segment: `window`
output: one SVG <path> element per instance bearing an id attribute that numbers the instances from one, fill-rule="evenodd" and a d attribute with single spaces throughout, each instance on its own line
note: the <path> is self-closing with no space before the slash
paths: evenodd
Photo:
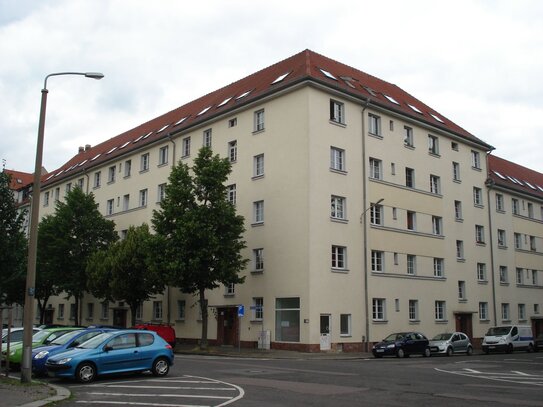
<path id="1" fill-rule="evenodd" d="M 507 266 L 499 266 L 499 273 L 500 283 L 503 284 L 508 284 L 508 271 Z"/>
<path id="2" fill-rule="evenodd" d="M 453 180 L 456 181 L 460 181 L 460 167 L 459 163 L 455 162 L 452 163 L 453 175 Z"/>
<path id="3" fill-rule="evenodd" d="M 416 213 L 412 211 L 407 211 L 407 229 L 412 231 L 416 230 Z"/>
<path id="4" fill-rule="evenodd" d="M 413 133 L 413 129 L 411 127 L 405 126 L 404 127 L 404 145 L 409 147 L 413 147 L 414 145 Z"/>
<path id="5" fill-rule="evenodd" d="M 69 319 L 74 321 L 76 313 L 76 308 L 75 304 L 70 304 L 70 308 Z"/>
<path id="6" fill-rule="evenodd" d="M 446 305 L 445 301 L 437 300 L 439 301 L 435 301 L 435 320 L 438 321 L 445 321 L 446 319 Z"/>
<path id="7" fill-rule="evenodd" d="M 228 142 L 228 157 L 230 162 L 236 162 L 237 160 L 237 141 L 235 140 Z"/>
<path id="8" fill-rule="evenodd" d="M 253 297 L 253 320 L 260 321 L 264 320 L 263 319 L 263 298 L 261 297 Z"/>
<path id="9" fill-rule="evenodd" d="M 538 271 L 534 269 L 532 271 L 532 285 L 537 286 L 538 284 Z"/>
<path id="10" fill-rule="evenodd" d="M 148 190 L 146 189 L 144 189 L 139 191 L 139 201 L 140 207 L 143 207 L 147 205 Z"/>
<path id="11" fill-rule="evenodd" d="M 81 178 L 79 179 L 78 179 L 77 183 L 77 187 L 81 189 L 83 189 L 84 184 L 84 180 L 85 179 Z"/>
<path id="12" fill-rule="evenodd" d="M 456 142 L 451 142 L 451 148 L 453 151 L 457 151 L 459 150 L 458 143 Z"/>
<path id="13" fill-rule="evenodd" d="M 101 303 L 101 319 L 106 320 L 109 318 L 109 303 L 106 301 L 105 301 Z"/>
<path id="14" fill-rule="evenodd" d="M 212 145 L 212 129 L 208 129 L 203 132 L 203 146 L 207 147 L 211 147 Z"/>
<path id="15" fill-rule="evenodd" d="M 44 197 L 43 206 L 48 206 L 49 204 L 49 191 L 47 191 L 46 193 L 45 191 Z"/>
<path id="16" fill-rule="evenodd" d="M 377 179 L 381 179 L 382 177 L 382 161 L 374 158 L 370 158 L 370 178 Z"/>
<path id="17" fill-rule="evenodd" d="M 444 277 L 444 259 L 440 258 L 434 258 L 433 261 L 433 267 L 434 277 Z"/>
<path id="18" fill-rule="evenodd" d="M 458 281 L 458 299 L 461 300 L 466 300 L 466 285 L 465 281 Z"/>
<path id="19" fill-rule="evenodd" d="M 190 137 L 184 137 L 186 138 L 182 139 L 182 157 L 185 158 L 189 156 L 190 156 L 190 151 L 191 141 Z"/>
<path id="20" fill-rule="evenodd" d="M 339 219 L 344 220 L 346 219 L 345 208 L 345 198 L 343 197 L 336 196 L 332 195 L 331 198 L 331 214 L 330 216 L 335 219 Z"/>
<path id="21" fill-rule="evenodd" d="M 60 193 L 60 187 L 57 187 L 55 190 L 55 198 L 54 196 L 55 202 L 58 201 L 59 201 Z"/>
<path id="22" fill-rule="evenodd" d="M 131 176 L 131 160 L 127 160 L 125 161 L 124 170 L 124 177 L 127 178 Z"/>
<path id="23" fill-rule="evenodd" d="M 521 268 L 517 268 L 516 271 L 516 284 L 520 285 L 524 284 L 524 270 Z"/>
<path id="24" fill-rule="evenodd" d="M 428 138 L 428 147 L 429 153 L 436 155 L 439 155 L 439 141 L 437 137 L 435 136 L 429 135 Z"/>
<path id="25" fill-rule="evenodd" d="M 477 263 L 477 280 L 481 282 L 486 282 L 487 280 L 486 264 L 484 263 Z"/>
<path id="26" fill-rule="evenodd" d="M 473 197 L 474 205 L 478 206 L 482 206 L 483 204 L 482 192 L 481 188 L 475 187 L 473 187 Z"/>
<path id="27" fill-rule="evenodd" d="M 114 211 L 114 199 L 109 199 L 108 201 L 107 199 L 106 210 L 106 214 L 108 215 L 112 215 Z"/>
<path id="28" fill-rule="evenodd" d="M 515 249 L 522 249 L 522 235 L 519 233 L 514 233 Z"/>
<path id="29" fill-rule="evenodd" d="M 509 303 L 502 303 L 501 306 L 501 317 L 503 321 L 509 321 L 510 319 L 510 310 Z"/>
<path id="30" fill-rule="evenodd" d="M 539 304 L 534 304 L 533 310 L 534 308 L 534 314 L 539 314 Z"/>
<path id="31" fill-rule="evenodd" d="M 479 320 L 484 321 L 485 321 L 489 319 L 488 310 L 488 303 L 486 302 L 479 302 Z"/>
<path id="32" fill-rule="evenodd" d="M 504 204 L 504 198 L 502 194 L 496 194 L 496 211 L 500 212 L 504 212 L 505 211 Z"/>
<path id="33" fill-rule="evenodd" d="M 58 318 L 56 319 L 63 319 L 64 317 L 64 309 L 65 305 L 63 304 L 59 304 L 58 309 Z"/>
<path id="34" fill-rule="evenodd" d="M 371 255 L 371 268 L 372 272 L 383 272 L 384 270 L 384 252 L 375 250 L 372 250 Z"/>
<path id="35" fill-rule="evenodd" d="M 533 205 L 532 203 L 528 203 L 527 205 L 528 213 L 528 217 L 532 219 L 534 218 L 534 214 Z"/>
<path id="36" fill-rule="evenodd" d="M 168 163 L 168 146 L 164 146 L 159 149 L 159 154 L 158 165 L 164 165 Z"/>
<path id="37" fill-rule="evenodd" d="M 330 162 L 330 168 L 334 170 L 341 171 L 345 171 L 345 150 L 334 147 L 331 147 Z"/>
<path id="38" fill-rule="evenodd" d="M 228 126 L 229 128 L 234 127 L 237 125 L 237 118 L 233 118 L 228 121 Z"/>
<path id="39" fill-rule="evenodd" d="M 253 255 L 254 271 L 263 271 L 264 267 L 263 248 L 258 248 L 253 250 Z"/>
<path id="40" fill-rule="evenodd" d="M 416 273 L 416 256 L 411 254 L 408 254 L 407 257 L 407 274 L 410 275 L 415 275 Z"/>
<path id="41" fill-rule="evenodd" d="M 275 304 L 276 309 L 275 312 L 275 337 L 276 341 L 300 342 L 300 300 L 298 296 L 293 298 L 277 298 Z"/>
<path id="42" fill-rule="evenodd" d="M 225 296 L 231 296 L 235 295 L 235 284 L 233 283 L 227 283 L 229 284 L 225 284 Z"/>
<path id="43" fill-rule="evenodd" d="M 254 114 L 254 132 L 264 131 L 264 109 L 262 109 L 257 111 Z"/>
<path id="44" fill-rule="evenodd" d="M 130 196 L 129 194 L 125 194 L 123 197 L 123 211 L 127 211 L 129 208 L 129 202 Z"/>
<path id="45" fill-rule="evenodd" d="M 149 169 L 149 153 L 146 153 L 141 155 L 140 164 L 140 170 L 141 172 L 150 170 Z"/>
<path id="46" fill-rule="evenodd" d="M 475 229 L 476 243 L 480 244 L 484 244 L 485 243 L 484 228 L 483 226 L 479 225 L 475 225 Z"/>
<path id="47" fill-rule="evenodd" d="M 405 167 L 406 186 L 410 188 L 414 188 L 415 186 L 415 173 L 414 169 Z"/>
<path id="48" fill-rule="evenodd" d="M 178 300 L 177 303 L 177 319 L 180 320 L 185 320 L 186 310 L 186 301 L 184 300 Z"/>
<path id="49" fill-rule="evenodd" d="M 370 113 L 369 115 L 368 113 L 369 123 L 369 133 L 373 135 L 380 136 L 381 136 L 381 120 L 379 116 Z"/>
<path id="50" fill-rule="evenodd" d="M 340 336 L 351 336 L 351 314 L 340 314 Z"/>
<path id="51" fill-rule="evenodd" d="M 370 221 L 372 225 L 383 225 L 383 206 L 381 205 L 370 205 Z"/>
<path id="52" fill-rule="evenodd" d="M 236 184 L 232 184 L 228 186 L 227 187 L 227 198 L 230 203 L 235 206 L 236 204 L 237 193 L 236 188 Z"/>
<path id="53" fill-rule="evenodd" d="M 343 103 L 334 100 L 330 100 L 330 120 L 337 123 L 344 124 L 345 124 L 345 108 Z"/>
<path id="54" fill-rule="evenodd" d="M 439 236 L 443 235 L 442 222 L 442 218 L 437 216 L 432 216 L 432 222 L 433 234 L 435 235 L 439 235 Z"/>
<path id="55" fill-rule="evenodd" d="M 518 319 L 519 321 L 523 321 L 526 320 L 526 308 L 525 304 L 518 304 Z"/>
<path id="56" fill-rule="evenodd" d="M 101 171 L 98 171 L 94 173 L 94 180 L 93 187 L 95 188 L 99 188 L 101 185 Z"/>
<path id="57" fill-rule="evenodd" d="M 154 320 L 161 320 L 162 318 L 163 312 L 162 301 L 153 301 L 152 318 Z"/>
<path id="58" fill-rule="evenodd" d="M 373 298 L 372 313 L 372 319 L 375 321 L 385 321 L 386 319 L 386 300 L 381 298 Z"/>
<path id="59" fill-rule="evenodd" d="M 481 169 L 480 153 L 476 151 L 472 150 L 471 153 L 471 155 L 472 167 L 476 169 Z"/>
<path id="60" fill-rule="evenodd" d="M 264 154 L 260 154 L 253 157 L 253 177 L 262 177 L 264 174 Z"/>
<path id="61" fill-rule="evenodd" d="M 533 251 L 537 251 L 536 248 L 536 237 L 534 236 L 529 236 L 530 246 L 530 250 Z"/>
<path id="62" fill-rule="evenodd" d="M 67 183 L 65 189 L 65 194 L 68 195 L 66 194 L 70 193 L 71 189 L 72 189 L 72 185 L 71 183 Z"/>
<path id="63" fill-rule="evenodd" d="M 112 183 L 115 182 L 116 166 L 110 166 L 108 170 L 108 183 Z"/>
<path id="64" fill-rule="evenodd" d="M 92 320 L 94 317 L 94 303 L 87 303 L 87 319 Z"/>
<path id="65" fill-rule="evenodd" d="M 408 305 L 409 321 L 419 321 L 418 300 L 414 300 L 410 299 Z"/>
<path id="66" fill-rule="evenodd" d="M 140 302 L 136 309 L 136 313 L 135 317 L 136 321 L 141 321 L 143 318 L 143 304 Z"/>
<path id="67" fill-rule="evenodd" d="M 498 241 L 498 246 L 502 247 L 506 247 L 506 231 L 501 229 L 498 229 L 498 237 L 497 235 Z"/>
<path id="68" fill-rule="evenodd" d="M 161 183 L 163 184 L 159 184 L 157 188 L 157 202 L 162 202 L 164 199 L 166 195 L 166 183 Z"/>
<path id="69" fill-rule="evenodd" d="M 513 214 L 518 215 L 520 214 L 519 202 L 518 199 L 512 198 L 512 210 Z"/>
<path id="70" fill-rule="evenodd" d="M 254 223 L 258 224 L 259 223 L 263 223 L 264 221 L 264 202 L 262 199 L 261 201 L 257 201 L 253 203 L 253 215 Z"/>
<path id="71" fill-rule="evenodd" d="M 439 194 L 441 193 L 440 184 L 440 177 L 435 175 L 430 175 L 430 192 L 434 194 Z"/>
<path id="72" fill-rule="evenodd" d="M 455 215 L 455 219 L 456 221 L 460 221 L 463 219 L 462 216 L 462 205 L 461 201 L 454 200 Z"/>
<path id="73" fill-rule="evenodd" d="M 346 268 L 346 247 L 333 245 L 332 247 L 331 256 L 331 267 L 334 269 L 340 269 L 345 270 Z"/>
<path id="74" fill-rule="evenodd" d="M 463 241 L 461 240 L 456 240 L 456 254 L 457 260 L 463 260 L 464 258 L 464 250 Z"/>

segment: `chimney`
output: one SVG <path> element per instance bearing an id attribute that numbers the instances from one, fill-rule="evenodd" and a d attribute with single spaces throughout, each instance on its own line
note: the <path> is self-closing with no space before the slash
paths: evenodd
<path id="1" fill-rule="evenodd" d="M 91 149 L 91 145 L 90 144 L 86 144 L 85 147 L 85 151 L 87 151 Z"/>
<path id="2" fill-rule="evenodd" d="M 79 146 L 78 151 L 78 153 L 80 153 L 84 152 L 84 147 L 83 146 Z"/>

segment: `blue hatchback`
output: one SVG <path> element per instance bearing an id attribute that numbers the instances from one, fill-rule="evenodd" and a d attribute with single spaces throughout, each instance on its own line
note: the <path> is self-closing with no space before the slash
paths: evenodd
<path id="1" fill-rule="evenodd" d="M 73 378 L 82 383 L 87 383 L 92 381 L 99 375 L 150 370 L 156 376 L 164 376 L 168 374 L 170 366 L 174 363 L 174 356 L 172 348 L 168 343 L 154 332 L 138 330 L 124 330 L 102 333 L 71 350 L 66 351 L 49 357 L 45 365 L 49 375 L 54 377 Z"/>
<path id="2" fill-rule="evenodd" d="M 45 364 L 49 357 L 54 355 L 76 347 L 88 340 L 104 332 L 110 331 L 114 331 L 114 329 L 102 328 L 92 328 L 83 330 L 71 331 L 58 337 L 52 342 L 49 345 L 37 347 L 32 350 L 32 367 L 33 373 L 37 375 L 46 374 Z"/>

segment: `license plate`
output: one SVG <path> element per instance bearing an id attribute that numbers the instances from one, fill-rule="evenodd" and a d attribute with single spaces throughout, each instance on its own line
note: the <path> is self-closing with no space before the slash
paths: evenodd
<path id="1" fill-rule="evenodd" d="M 384 351 L 384 349 L 377 349 L 376 352 L 379 353 L 383 353 Z"/>
<path id="2" fill-rule="evenodd" d="M 489 349 L 495 349 L 495 346 L 489 346 Z"/>
<path id="3" fill-rule="evenodd" d="M 54 373 L 49 371 L 47 373 L 48 377 L 55 377 Z"/>

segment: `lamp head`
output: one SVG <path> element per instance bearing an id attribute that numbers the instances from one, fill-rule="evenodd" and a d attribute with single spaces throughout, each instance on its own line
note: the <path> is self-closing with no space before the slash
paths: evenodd
<path id="1" fill-rule="evenodd" d="M 103 78 L 104 76 L 104 74 L 97 72 L 86 72 L 84 75 L 85 77 L 94 79 L 99 80 Z"/>

